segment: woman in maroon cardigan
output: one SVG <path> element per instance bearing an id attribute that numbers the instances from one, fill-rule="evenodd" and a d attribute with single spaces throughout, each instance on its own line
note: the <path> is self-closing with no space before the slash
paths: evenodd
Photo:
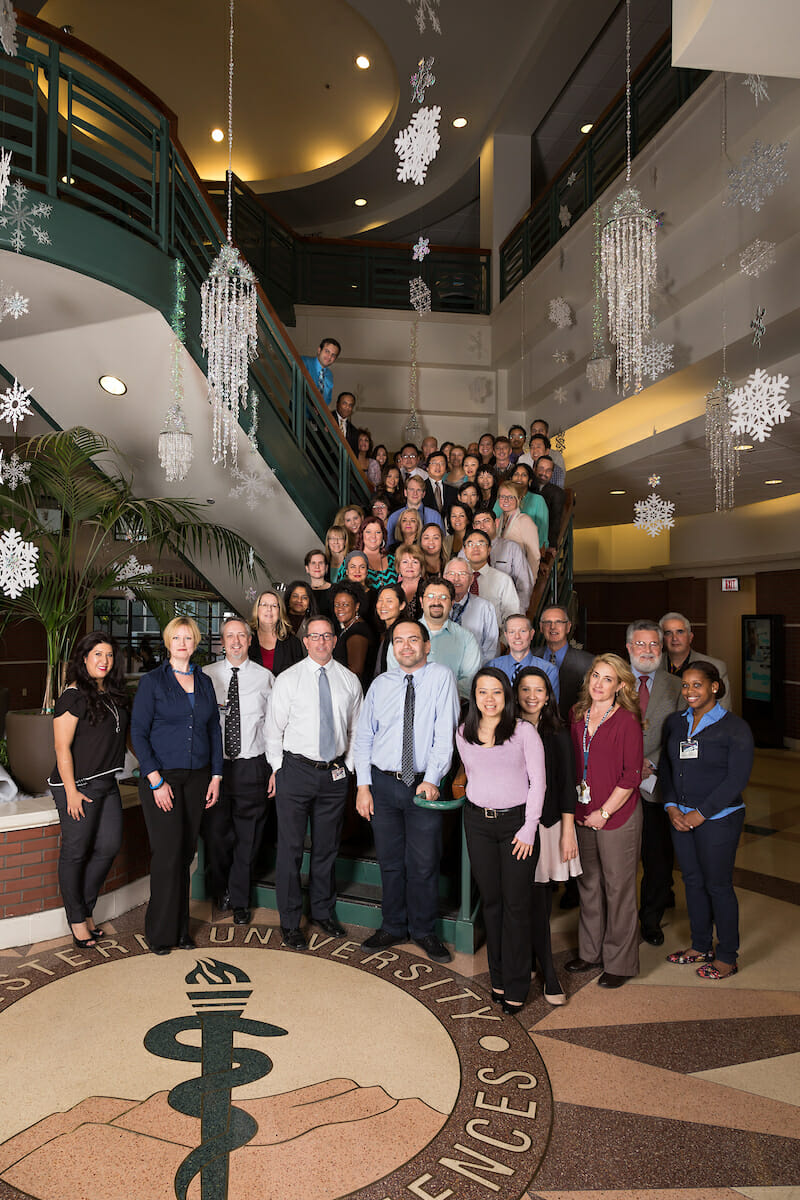
<path id="1" fill-rule="evenodd" d="M 636 877 L 641 845 L 642 816 L 639 791 L 643 758 L 642 722 L 634 676 L 628 664 L 613 653 L 595 657 L 571 714 L 570 730 L 574 749 L 578 790 L 575 820 L 583 874 L 578 877 L 580 911 L 578 956 L 566 964 L 567 971 L 582 972 L 602 965 L 601 986 L 615 988 L 639 972 L 638 951 L 639 936 L 636 891 Z"/>

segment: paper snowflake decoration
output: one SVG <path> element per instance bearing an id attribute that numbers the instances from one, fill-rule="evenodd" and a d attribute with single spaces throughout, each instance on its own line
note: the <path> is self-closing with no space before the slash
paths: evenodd
<path id="1" fill-rule="evenodd" d="M 577 174 L 574 170 L 569 173 L 566 180 L 567 187 L 572 187 L 577 180 Z"/>
<path id="2" fill-rule="evenodd" d="M 784 375 L 771 376 L 759 367 L 748 379 L 746 384 L 732 392 L 728 401 L 731 414 L 731 431 L 737 435 L 745 434 L 756 441 L 763 442 L 769 437 L 774 425 L 783 422 L 791 416 L 791 409 L 784 396 L 789 386 L 789 377 Z"/>
<path id="3" fill-rule="evenodd" d="M 559 209 L 559 221 L 562 229 L 566 229 L 571 225 L 572 215 L 566 204 L 562 204 Z"/>
<path id="4" fill-rule="evenodd" d="M 650 537 L 655 537 L 665 529 L 672 528 L 674 524 L 673 514 L 675 507 L 674 502 L 662 499 L 657 493 L 653 492 L 644 500 L 635 502 L 634 508 L 635 514 L 633 523 L 635 527 L 645 530 Z"/>
<path id="5" fill-rule="evenodd" d="M 0 451 L 0 481 L 9 487 L 10 491 L 15 491 L 18 486 L 30 484 L 30 476 L 31 464 L 20 460 L 18 453 L 14 452 L 4 466 L 2 462 L 2 451 Z"/>
<path id="6" fill-rule="evenodd" d="M 776 145 L 764 144 L 756 138 L 749 155 L 744 157 L 738 167 L 731 168 L 728 172 L 729 184 L 729 197 L 727 203 L 751 207 L 754 211 L 759 212 L 766 199 L 788 180 L 788 175 L 785 159 L 788 141 Z"/>
<path id="7" fill-rule="evenodd" d="M 257 590 L 253 587 L 247 587 L 244 592 L 245 598 L 250 604 L 254 603 L 257 597 Z"/>
<path id="8" fill-rule="evenodd" d="M 760 349 L 765 330 L 764 315 L 765 317 L 765 307 L 758 305 L 754 319 L 750 322 L 750 327 L 754 330 L 752 344 Z"/>
<path id="9" fill-rule="evenodd" d="M 10 168 L 12 152 L 0 148 L 0 210 L 4 206 L 7 194 L 10 184 Z"/>
<path id="10" fill-rule="evenodd" d="M 29 313 L 29 300 L 21 295 L 18 291 L 13 291 L 0 279 L 0 321 L 7 316 L 11 316 L 16 320 Z"/>
<path id="11" fill-rule="evenodd" d="M 661 479 L 660 475 L 654 474 L 649 477 L 648 482 L 649 486 L 654 489 L 660 485 Z"/>
<path id="12" fill-rule="evenodd" d="M 642 374 L 654 381 L 661 375 L 671 373 L 674 369 L 673 359 L 674 345 L 655 341 L 650 341 L 643 344 L 641 364 L 642 368 Z"/>
<path id="13" fill-rule="evenodd" d="M 553 352 L 552 357 L 555 362 L 561 365 L 567 364 L 570 360 L 570 352 L 561 350 L 560 349 Z"/>
<path id="14" fill-rule="evenodd" d="M 419 313 L 426 313 L 431 311 L 431 293 L 421 276 L 417 276 L 409 281 L 410 302 L 413 308 Z"/>
<path id="15" fill-rule="evenodd" d="M 428 166 L 435 158 L 440 146 L 440 138 L 438 128 L 441 112 L 440 106 L 422 107 L 412 115 L 409 125 L 401 131 L 394 142 L 395 150 L 400 162 L 397 168 L 397 177 L 400 182 L 412 181 L 419 186 L 424 183 Z"/>
<path id="16" fill-rule="evenodd" d="M 426 21 L 429 22 L 434 31 L 441 34 L 441 28 L 438 16 L 438 11 L 440 0 L 407 0 L 408 3 L 415 6 L 416 10 L 416 21 L 420 34 L 424 33 L 426 28 Z"/>
<path id="17" fill-rule="evenodd" d="M 31 542 L 23 541 L 17 531 L 12 527 L 0 536 L 0 592 L 15 600 L 25 588 L 35 586 L 40 580 L 35 564 L 38 557 L 38 548 Z"/>
<path id="18" fill-rule="evenodd" d="M 433 86 L 436 82 L 435 77 L 432 73 L 432 69 L 434 62 L 434 56 L 427 58 L 421 58 L 418 63 L 418 70 L 410 78 L 413 99 L 420 105 L 424 104 L 425 94 L 426 89 Z"/>
<path id="19" fill-rule="evenodd" d="M 560 296 L 553 299 L 549 302 L 549 319 L 555 326 L 561 329 L 570 327 L 573 323 L 573 315 L 569 305 L 563 297 Z"/>
<path id="20" fill-rule="evenodd" d="M 567 393 L 565 387 L 559 386 L 554 391 L 554 396 L 556 403 L 560 406 L 566 403 L 567 399 Z"/>
<path id="21" fill-rule="evenodd" d="M 141 578 L 152 574 L 153 568 L 152 564 L 141 564 L 135 555 L 130 555 L 127 560 L 119 566 L 116 572 L 116 578 L 117 582 L 122 583 L 131 580 L 141 581 Z"/>
<path id="22" fill-rule="evenodd" d="M 748 74 L 743 81 L 743 86 L 749 88 L 754 98 L 756 107 L 758 107 L 759 101 L 762 99 L 769 101 L 769 98 L 766 86 L 760 74 Z"/>
<path id="23" fill-rule="evenodd" d="M 32 415 L 33 410 L 28 398 L 32 389 L 24 389 L 15 377 L 13 386 L 0 395 L 0 419 L 8 422 L 12 425 L 15 435 L 18 426 L 27 416 Z"/>
<path id="24" fill-rule="evenodd" d="M 757 238 L 740 253 L 740 272 L 757 278 L 775 264 L 776 258 L 776 248 L 775 243 L 766 242 Z"/>
<path id="25" fill-rule="evenodd" d="M 261 500 L 271 498 L 274 494 L 272 477 L 254 468 L 243 471 L 235 467 L 232 471 L 232 478 L 238 481 L 229 492 L 229 498 L 243 499 L 250 510 L 255 510 Z"/>
<path id="26" fill-rule="evenodd" d="M 412 259 L 414 261 L 421 261 L 430 253 L 429 240 L 430 239 L 420 236 L 419 240 L 414 245 Z"/>
<path id="27" fill-rule="evenodd" d="M 49 219 L 52 214 L 52 205 L 39 201 L 27 203 L 28 190 L 18 178 L 11 185 L 11 199 L 6 201 L 0 214 L 0 228 L 12 230 L 8 240 L 16 253 L 21 253 L 26 247 L 26 234 L 31 234 L 39 245 L 51 244 L 51 240 L 48 233 L 38 222 L 43 219 Z"/>
<path id="28" fill-rule="evenodd" d="M 12 57 L 17 57 L 17 45 L 16 40 L 17 24 L 15 11 L 11 0 L 0 0 L 0 42 L 5 53 Z"/>

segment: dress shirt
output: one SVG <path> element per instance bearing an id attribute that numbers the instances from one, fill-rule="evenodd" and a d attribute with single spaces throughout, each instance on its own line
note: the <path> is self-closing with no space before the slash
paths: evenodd
<path id="1" fill-rule="evenodd" d="M 210 763 L 212 775 L 222 776 L 223 755 L 222 738 L 215 693 L 211 682 L 202 671 L 194 671 L 194 695 L 189 697 L 177 680 L 166 659 L 162 664 L 140 679 L 133 705 L 130 730 L 132 744 L 143 776 L 167 769 L 198 769 Z"/>
<path id="2" fill-rule="evenodd" d="M 459 716 L 459 700 L 453 672 L 440 664 L 428 662 L 412 674 L 415 697 L 414 720 L 414 770 L 437 787 L 450 767 L 453 749 L 453 736 Z M 402 758 L 403 718 L 406 687 L 406 672 L 399 668 L 388 671 L 377 677 L 370 687 L 362 706 L 355 738 L 354 755 L 358 785 L 372 786 L 372 764 L 381 770 L 393 772 L 400 770 Z"/>
<path id="3" fill-rule="evenodd" d="M 469 698 L 472 679 L 481 666 L 480 651 L 474 635 L 468 630 L 448 619 L 439 631 L 432 631 L 427 627 L 432 645 L 427 661 L 441 664 L 449 668 L 455 676 L 459 695 L 465 699 Z M 387 669 L 394 669 L 398 667 L 391 644 L 387 651 Z"/>
<path id="4" fill-rule="evenodd" d="M 330 407 L 333 399 L 333 375 L 331 369 L 327 367 L 323 367 L 318 358 L 314 356 L 302 356 L 302 361 L 312 379 L 322 394 L 325 405 Z"/>
<path id="5" fill-rule="evenodd" d="M 478 595 L 490 601 L 493 605 L 497 615 L 498 625 L 502 626 L 506 618 L 519 612 L 519 598 L 513 583 L 509 576 L 487 564 L 480 569 L 478 581 Z"/>
<path id="6" fill-rule="evenodd" d="M 282 766 L 284 751 L 320 761 L 319 742 L 320 719 L 318 670 L 325 669 L 329 681 L 335 730 L 336 758 L 343 758 L 348 769 L 353 770 L 353 739 L 362 699 L 362 688 L 358 676 L 332 658 L 323 669 L 309 657 L 286 670 L 276 679 L 271 693 L 266 722 L 266 754 L 274 772 Z"/>
<path id="7" fill-rule="evenodd" d="M 456 735 L 456 744 L 467 775 L 466 795 L 468 800 L 477 807 L 499 810 L 525 805 L 524 820 L 515 836 L 527 845 L 534 843 L 545 796 L 545 765 L 543 744 L 537 731 L 530 723 L 518 720 L 512 736 L 500 745 L 485 746 L 477 743 L 468 743 L 463 736 L 463 725 Z"/>
<path id="8" fill-rule="evenodd" d="M 498 654 L 499 643 L 499 631 L 495 607 L 487 600 L 467 592 L 462 602 L 454 601 L 450 619 L 472 633 L 478 644 L 482 667 Z"/>
<path id="9" fill-rule="evenodd" d="M 547 662 L 552 662 L 551 657 L 551 653 L 554 657 L 555 661 L 553 664 L 559 672 L 569 648 L 569 642 L 566 642 L 559 650 L 552 652 L 549 647 L 545 646 L 542 650 L 542 654 L 544 655 Z"/>
<path id="10" fill-rule="evenodd" d="M 490 553 L 489 565 L 509 575 L 517 592 L 520 606 L 519 611 L 526 614 L 535 583 L 534 576 L 523 549 L 516 541 L 503 537 L 495 537 L 492 542 Z"/>
<path id="11" fill-rule="evenodd" d="M 266 752 L 266 718 L 270 693 L 276 678 L 271 672 L 248 658 L 238 667 L 238 680 L 240 715 L 241 743 L 238 758 L 245 759 L 263 756 Z M 230 682 L 232 677 L 232 667 L 226 657 L 203 668 L 204 673 L 212 680 L 220 714 L 220 722 L 223 735 Z"/>
<path id="12" fill-rule="evenodd" d="M 512 683 L 516 669 L 522 670 L 526 667 L 535 667 L 543 671 L 550 681 L 557 703 L 560 699 L 560 689 L 558 671 L 554 665 L 534 655 L 529 651 L 522 660 L 516 660 L 510 653 L 493 659 L 488 665 L 503 671 Z"/>
<path id="13" fill-rule="evenodd" d="M 552 448 L 545 453 L 552 459 L 554 465 L 552 479 L 552 483 L 561 488 L 565 488 L 565 482 L 566 474 L 563 456 L 559 451 Z M 517 461 L 524 464 L 534 468 L 534 463 L 529 453 L 525 452 Z"/>
<path id="14" fill-rule="evenodd" d="M 429 508 L 422 505 L 417 510 L 423 527 L 427 524 L 432 523 L 436 524 L 444 532 L 444 528 L 441 516 L 435 508 Z M 403 506 L 390 515 L 387 525 L 387 544 L 391 543 L 395 540 L 394 533 L 399 517 L 407 506 Z"/>

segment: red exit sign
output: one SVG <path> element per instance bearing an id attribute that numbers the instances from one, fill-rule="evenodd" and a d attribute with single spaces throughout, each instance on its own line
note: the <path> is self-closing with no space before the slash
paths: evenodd
<path id="1" fill-rule="evenodd" d="M 723 592 L 739 592 L 739 577 L 723 577 L 721 581 Z"/>

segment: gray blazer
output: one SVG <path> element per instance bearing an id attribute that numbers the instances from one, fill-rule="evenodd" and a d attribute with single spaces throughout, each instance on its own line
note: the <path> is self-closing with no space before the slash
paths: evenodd
<path id="1" fill-rule="evenodd" d="M 559 672 L 560 699 L 559 708 L 562 719 L 568 722 L 570 710 L 576 702 L 585 675 L 593 660 L 594 656 L 584 650 L 569 646 L 562 662 Z M 542 657 L 547 657 L 546 647 L 542 652 Z"/>
<path id="2" fill-rule="evenodd" d="M 679 677 L 672 676 L 660 666 L 654 674 L 646 715 L 643 739 L 644 758 L 650 760 L 657 769 L 661 751 L 663 725 L 668 715 L 682 708 L 681 681 Z M 657 783 L 653 793 L 642 792 L 643 800 L 655 803 L 661 803 L 660 785 Z"/>
<path id="3" fill-rule="evenodd" d="M 706 661 L 715 666 L 725 687 L 725 695 L 720 702 L 721 706 L 731 712 L 731 696 L 727 665 L 724 661 L 690 647 L 689 662 L 696 661 Z M 661 661 L 666 670 L 668 659 L 665 651 Z M 676 677 L 680 682 L 680 675 Z"/>

